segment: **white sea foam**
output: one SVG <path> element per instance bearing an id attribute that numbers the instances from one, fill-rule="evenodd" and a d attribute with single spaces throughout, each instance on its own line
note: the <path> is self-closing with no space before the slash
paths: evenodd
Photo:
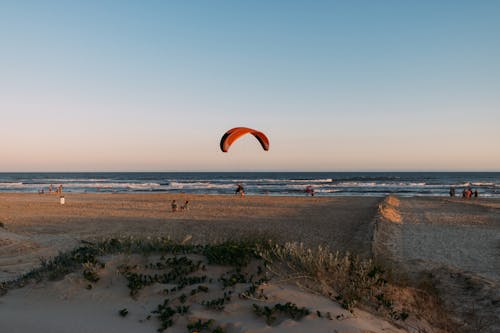
<path id="1" fill-rule="evenodd" d="M 3 183 L 0 183 L 0 187 L 22 187 L 25 185 L 21 182 L 7 182 Z"/>
<path id="2" fill-rule="evenodd" d="M 222 189 L 233 188 L 236 186 L 233 184 L 216 184 L 208 182 L 170 182 L 169 187 L 172 189 L 205 189 L 218 188 Z"/>
<path id="3" fill-rule="evenodd" d="M 128 188 L 133 189 L 140 189 L 153 188 L 157 188 L 161 186 L 160 184 L 156 183 L 145 183 L 137 184 L 133 183 L 128 185 Z"/>
<path id="4" fill-rule="evenodd" d="M 251 179 L 244 181 L 250 183 L 254 182 L 259 183 L 317 183 L 328 182 L 332 182 L 332 179 L 269 179 L 263 178 L 265 179 Z"/>
<path id="5" fill-rule="evenodd" d="M 343 187 L 423 187 L 428 185 L 424 182 L 394 182 L 388 183 L 368 182 L 338 182 L 340 183 L 333 184 L 330 186 Z"/>
<path id="6" fill-rule="evenodd" d="M 343 190 L 337 189 L 315 189 L 315 192 L 322 193 L 333 193 L 340 192 Z"/>
<path id="7" fill-rule="evenodd" d="M 298 185 L 292 184 L 288 184 L 284 186 L 285 188 L 296 189 L 304 189 L 309 186 L 314 187 L 312 188 L 316 188 L 320 185 L 312 185 L 302 184 Z"/>
<path id="8" fill-rule="evenodd" d="M 297 179 L 289 180 L 287 181 L 293 182 L 310 183 L 326 183 L 333 182 L 333 180 L 332 178 L 329 178 L 325 179 Z"/>
<path id="9" fill-rule="evenodd" d="M 283 178 L 277 179 L 266 178 L 252 179 L 247 179 L 243 178 L 239 179 L 235 179 L 215 179 L 206 182 L 213 182 L 211 181 L 220 182 L 245 183 L 251 184 L 252 183 L 306 183 L 304 184 L 311 183 L 329 183 L 334 181 L 330 178 L 324 179 L 287 179 Z M 178 181 L 175 179 L 169 179 L 169 181 Z M 199 181 L 204 181 L 203 179 Z"/>
<path id="10" fill-rule="evenodd" d="M 42 181 L 45 183 L 51 182 L 56 183 L 64 183 L 83 182 L 106 182 L 111 181 L 111 179 L 101 178 L 46 178 L 48 179 L 40 178 L 34 178 L 33 181 Z"/>
<path id="11" fill-rule="evenodd" d="M 156 183 L 114 183 L 69 183 L 63 184 L 63 188 L 93 188 L 100 189 L 98 188 L 107 189 L 118 188 L 123 189 L 128 189 L 126 188 L 135 189 L 153 188 L 160 187 L 160 184 Z"/>

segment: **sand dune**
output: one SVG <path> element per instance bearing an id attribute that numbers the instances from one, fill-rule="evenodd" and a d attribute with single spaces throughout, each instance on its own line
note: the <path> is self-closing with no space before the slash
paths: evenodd
<path id="1" fill-rule="evenodd" d="M 49 282 L 12 291 L 0 299 L 0 328 L 2 332 L 28 332 L 51 333 L 78 332 L 96 333 L 117 331 L 127 333 L 156 332 L 160 323 L 151 312 L 166 298 L 170 299 L 173 306 L 185 304 L 190 306 L 190 312 L 185 316 L 175 316 L 174 326 L 170 327 L 166 332 L 187 332 L 186 327 L 188 323 L 200 320 L 206 321 L 212 319 L 227 332 L 338 332 L 400 333 L 405 332 L 384 321 L 360 310 L 354 315 L 327 298 L 309 293 L 282 282 L 269 282 L 261 288 L 267 300 L 255 300 L 238 298 L 237 294 L 248 287 L 244 284 L 239 284 L 234 287 L 234 296 L 223 310 L 211 310 L 200 305 L 200 300 L 218 297 L 222 294 L 217 278 L 220 273 L 232 269 L 224 266 L 208 266 L 206 273 L 214 282 L 202 284 L 208 288 L 208 292 L 189 297 L 184 304 L 176 300 L 183 292 L 189 294 L 189 289 L 166 295 L 162 292 L 165 286 L 158 287 L 152 286 L 146 288 L 133 300 L 129 295 L 125 278 L 117 273 L 121 264 L 139 264 L 144 262 L 144 257 L 119 255 L 106 258 L 106 268 L 99 272 L 100 279 L 91 290 L 86 290 L 87 281 L 78 273 L 69 274 L 61 281 Z M 311 309 L 311 313 L 299 321 L 280 316 L 270 325 L 252 311 L 252 304 L 273 306 L 273 304 L 290 302 Z M 331 319 L 318 317 L 316 311 L 326 314 L 330 313 Z M 119 310 L 126 308 L 129 314 L 124 318 L 119 315 Z"/>

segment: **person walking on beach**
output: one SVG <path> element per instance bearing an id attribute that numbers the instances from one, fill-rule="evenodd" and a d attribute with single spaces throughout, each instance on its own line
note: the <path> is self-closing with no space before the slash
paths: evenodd
<path id="1" fill-rule="evenodd" d="M 238 184 L 236 189 L 235 191 L 235 195 L 239 194 L 239 195 L 243 197 L 245 194 L 243 186 L 240 184 Z"/>
<path id="2" fill-rule="evenodd" d="M 477 198 L 478 198 L 478 192 L 477 188 L 474 192 L 474 197 Z"/>
<path id="3" fill-rule="evenodd" d="M 186 200 L 183 206 L 179 207 L 181 208 L 181 211 L 185 211 L 189 210 L 189 202 L 190 201 Z"/>
<path id="4" fill-rule="evenodd" d="M 49 186 L 49 193 L 52 193 L 53 186 L 51 183 Z"/>
<path id="5" fill-rule="evenodd" d="M 455 197 L 455 189 L 454 187 L 450 187 L 450 192 L 449 190 L 450 197 Z"/>
<path id="6" fill-rule="evenodd" d="M 307 195 L 314 196 L 314 188 L 310 185 L 308 186 L 307 186 L 305 191 Z"/>
<path id="7" fill-rule="evenodd" d="M 172 212 L 177 212 L 177 204 L 176 200 L 173 200 L 171 204 Z"/>

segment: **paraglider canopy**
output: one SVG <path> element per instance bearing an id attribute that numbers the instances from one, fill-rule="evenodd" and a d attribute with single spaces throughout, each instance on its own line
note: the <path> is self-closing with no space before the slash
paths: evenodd
<path id="1" fill-rule="evenodd" d="M 237 140 L 244 135 L 248 134 L 252 134 L 260 143 L 262 147 L 265 151 L 269 151 L 269 140 L 264 133 L 250 128 L 242 127 L 237 127 L 232 129 L 231 129 L 225 133 L 221 139 L 220 143 L 220 147 L 223 152 L 228 152 L 230 146 Z"/>

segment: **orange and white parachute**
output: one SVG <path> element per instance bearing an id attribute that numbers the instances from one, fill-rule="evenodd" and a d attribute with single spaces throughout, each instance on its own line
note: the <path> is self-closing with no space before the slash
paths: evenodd
<path id="1" fill-rule="evenodd" d="M 269 151 L 269 140 L 265 134 L 259 131 L 250 128 L 242 127 L 238 127 L 231 129 L 225 133 L 221 139 L 220 143 L 220 147 L 223 152 L 228 152 L 229 148 L 234 142 L 244 135 L 248 134 L 252 134 L 260 143 L 262 147 L 265 151 Z"/>

